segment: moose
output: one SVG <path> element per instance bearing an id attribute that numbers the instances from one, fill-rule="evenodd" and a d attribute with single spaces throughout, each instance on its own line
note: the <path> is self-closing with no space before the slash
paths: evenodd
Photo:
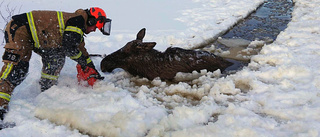
<path id="1" fill-rule="evenodd" d="M 121 68 L 133 75 L 147 78 L 152 81 L 154 78 L 159 77 L 163 80 L 173 80 L 176 75 L 176 73 L 181 72 L 189 73 L 195 70 L 199 72 L 201 70 L 206 69 L 209 71 L 214 71 L 218 69 L 224 71 L 227 67 L 234 64 L 224 59 L 209 52 L 203 51 L 190 50 L 174 47 L 169 47 L 163 52 L 153 49 L 157 42 L 142 42 L 146 32 L 146 28 L 142 28 L 137 34 L 136 40 L 133 40 L 120 49 L 108 55 L 102 60 L 100 65 L 102 72 L 111 72 L 117 68 Z"/>

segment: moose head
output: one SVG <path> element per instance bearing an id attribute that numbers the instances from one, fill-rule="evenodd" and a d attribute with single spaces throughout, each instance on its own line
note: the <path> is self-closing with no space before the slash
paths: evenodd
<path id="1" fill-rule="evenodd" d="M 129 60 L 126 60 L 132 56 L 132 55 L 141 54 L 144 52 L 150 51 L 151 50 L 155 47 L 156 43 L 157 42 L 143 42 L 143 39 L 145 36 L 146 29 L 144 28 L 137 33 L 136 40 L 133 40 L 129 42 L 123 47 L 117 51 L 111 54 L 104 58 L 101 62 L 101 68 L 102 72 L 111 72 L 116 68 L 126 68 L 127 62 Z"/>

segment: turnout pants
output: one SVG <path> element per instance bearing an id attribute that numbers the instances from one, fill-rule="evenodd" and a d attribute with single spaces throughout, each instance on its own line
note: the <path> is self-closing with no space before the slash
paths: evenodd
<path id="1" fill-rule="evenodd" d="M 1 70 L 0 75 L 0 107 L 6 108 L 10 100 L 14 88 L 20 84 L 24 80 L 27 75 L 29 67 L 29 62 L 32 54 L 32 50 L 34 49 L 32 37 L 29 29 L 28 25 L 22 24 L 18 21 L 12 20 L 7 25 L 5 31 L 5 41 L 6 39 L 5 51 L 2 57 L 4 64 Z M 65 62 L 65 56 L 64 52 L 58 49 L 52 49 L 48 50 L 42 50 L 39 54 L 42 58 L 42 64 L 43 62 L 41 77 L 40 81 L 41 91 L 45 90 L 56 84 L 61 70 Z"/>

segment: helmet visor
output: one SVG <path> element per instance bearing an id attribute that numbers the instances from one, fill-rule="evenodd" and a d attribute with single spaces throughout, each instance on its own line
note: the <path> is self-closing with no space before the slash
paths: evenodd
<path id="1" fill-rule="evenodd" d="M 100 30 L 104 35 L 110 35 L 111 29 L 111 22 L 112 20 L 108 18 L 105 20 L 105 22 L 103 26 Z"/>

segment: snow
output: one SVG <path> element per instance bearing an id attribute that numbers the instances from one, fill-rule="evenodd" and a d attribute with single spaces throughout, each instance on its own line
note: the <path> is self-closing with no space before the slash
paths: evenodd
<path id="1" fill-rule="evenodd" d="M 17 123 L 15 127 L 1 130 L 0 136 L 14 137 L 19 136 L 45 137 L 65 136 L 74 137 L 94 135 L 109 136 L 182 136 L 198 137 L 213 136 L 309 136 L 313 137 L 320 136 L 320 60 L 320 41 L 316 40 L 320 37 L 320 9 L 318 0 L 294 0 L 295 4 L 292 21 L 288 24 L 288 28 L 281 32 L 274 43 L 264 46 L 258 55 L 252 57 L 249 65 L 236 73 L 222 78 L 220 70 L 213 72 L 202 71 L 201 73 L 179 74 L 180 79 L 194 79 L 174 83 L 158 80 L 149 81 L 144 78 L 133 77 L 122 69 L 118 69 L 111 73 L 100 73 L 106 78 L 92 87 L 82 87 L 77 84 L 75 67 L 76 63 L 68 59 L 59 79 L 59 84 L 42 93 L 38 84 L 41 68 L 41 58 L 34 53 L 30 62 L 29 74 L 25 81 L 16 88 L 10 104 L 10 110 L 4 121 Z M 87 48 L 90 53 L 108 54 L 121 48 L 125 43 L 134 39 L 136 34 L 141 28 L 146 27 L 147 31 L 145 41 L 157 41 L 156 49 L 163 50 L 170 46 L 177 46 L 185 48 L 195 47 L 229 28 L 238 20 L 243 18 L 260 4 L 263 0 L 192 0 L 187 1 L 169 0 L 160 2 L 143 0 L 133 1 L 125 0 L 111 1 L 111 0 L 83 2 L 72 0 L 67 1 L 59 0 L 42 0 L 32 1 L 10 0 L 10 5 L 22 5 L 20 13 L 36 9 L 60 10 L 72 12 L 78 8 L 86 8 L 92 6 L 98 6 L 106 10 L 108 16 L 113 19 L 111 36 L 107 37 L 103 36 L 98 32 L 88 35 L 86 39 Z M 95 64 L 98 69 L 101 58 L 93 58 Z M 1 19 L 1 26 L 6 25 Z"/>

